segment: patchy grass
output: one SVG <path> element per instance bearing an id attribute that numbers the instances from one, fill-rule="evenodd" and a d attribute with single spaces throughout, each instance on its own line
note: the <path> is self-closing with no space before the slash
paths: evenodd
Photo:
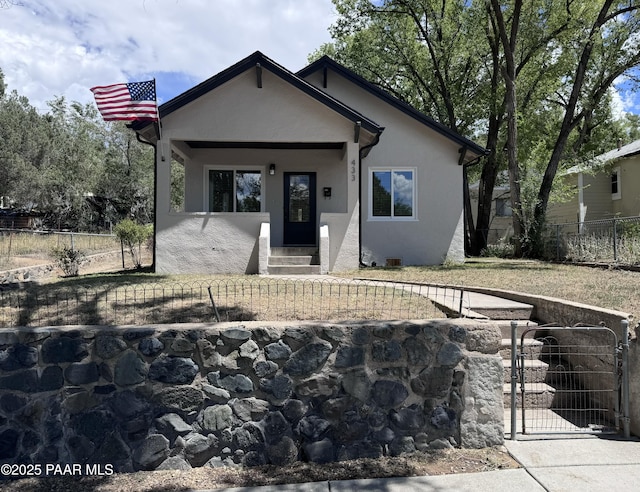
<path id="1" fill-rule="evenodd" d="M 384 319 L 407 317 L 444 317 L 420 296 L 390 288 L 346 288 L 347 279 L 364 278 L 393 281 L 466 286 L 481 286 L 549 296 L 631 313 L 636 320 L 640 314 L 640 272 L 550 263 L 530 260 L 506 260 L 494 258 L 478 258 L 460 264 L 426 267 L 367 268 L 339 274 L 345 282 L 331 286 L 327 280 L 301 282 L 282 279 L 274 284 L 272 279 L 255 276 L 157 275 L 143 271 L 129 271 L 84 275 L 76 278 L 52 279 L 43 285 L 32 286 L 30 299 L 21 305 L 21 313 L 16 314 L 17 308 L 0 307 L 0 325 L 12 324 L 9 318 L 20 316 L 21 324 L 130 323 L 212 321 L 216 318 L 206 286 L 213 286 L 214 298 L 221 320 Z"/>
<path id="2" fill-rule="evenodd" d="M 0 293 L 0 326 L 103 325 L 121 325 L 134 324 L 227 321 L 266 321 L 380 319 L 423 319 L 446 318 L 445 314 L 430 300 L 420 292 L 428 289 L 417 286 L 391 285 L 328 277 L 315 279 L 248 276 L 158 276 L 144 273 L 124 272 L 120 274 L 97 275 L 69 278 L 40 285 L 31 285 L 24 289 Z"/>

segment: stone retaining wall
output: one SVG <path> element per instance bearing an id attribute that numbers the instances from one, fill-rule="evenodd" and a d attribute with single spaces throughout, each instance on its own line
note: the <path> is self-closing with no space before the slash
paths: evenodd
<path id="1" fill-rule="evenodd" d="M 46 263 L 39 265 L 8 270 L 0 271 L 0 287 L 17 283 L 32 281 L 52 276 L 62 274 L 56 263 Z M 121 256 L 121 252 L 115 251 L 90 255 L 86 257 L 82 264 L 85 267 L 94 263 L 115 258 Z"/>
<path id="2" fill-rule="evenodd" d="M 451 446 L 484 447 L 503 443 L 502 364 L 499 356 L 500 332 L 492 323 L 467 320 L 441 320 L 408 322 L 282 323 L 255 322 L 135 327 L 80 327 L 0 330 L 0 463 L 110 464 L 118 471 L 189 468 L 198 466 L 284 464 L 298 460 L 320 462 L 389 455 Z"/>

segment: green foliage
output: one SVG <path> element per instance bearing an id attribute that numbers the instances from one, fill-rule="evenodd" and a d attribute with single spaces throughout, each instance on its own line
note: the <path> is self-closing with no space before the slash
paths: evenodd
<path id="1" fill-rule="evenodd" d="M 487 247 L 483 249 L 480 255 L 482 257 L 493 257 L 506 259 L 507 258 L 513 258 L 514 254 L 514 244 L 510 241 L 501 240 L 495 244 L 491 244 L 487 245 Z"/>
<path id="2" fill-rule="evenodd" d="M 0 89 L 0 194 L 13 208 L 41 211 L 47 228 L 96 231 L 129 216 L 147 222 L 152 219 L 153 180 L 153 153 L 150 148 L 136 141 L 134 134 L 121 123 L 107 123 L 102 120 L 93 104 L 68 103 L 61 97 L 49 102 L 49 112 L 41 114 L 16 92 L 2 94 Z"/>
<path id="3" fill-rule="evenodd" d="M 68 247 L 64 247 L 62 248 L 54 248 L 51 253 L 51 255 L 55 260 L 57 264 L 63 271 L 66 276 L 73 277 L 79 275 L 79 269 L 86 259 L 86 255 L 82 251 Z"/>
<path id="4" fill-rule="evenodd" d="M 143 243 L 147 241 L 153 234 L 153 229 L 151 225 L 145 225 L 139 224 L 130 219 L 124 219 L 114 227 L 114 233 L 128 249 L 133 262 L 137 269 L 142 268 L 141 248 Z"/>
<path id="5" fill-rule="evenodd" d="M 541 230 L 557 172 L 614 147 L 618 137 L 627 142 L 638 137 L 638 118 L 614 119 L 611 90 L 614 81 L 623 75 L 636 84 L 632 71 L 640 61 L 640 44 L 632 42 L 640 28 L 640 6 L 635 3 L 573 0 L 567 2 L 506 0 L 488 2 L 471 2 L 464 0 L 333 0 L 338 16 L 330 30 L 333 41 L 312 54 L 312 59 L 326 54 L 447 126 L 475 140 L 482 141 L 491 153 L 483 162 L 479 204 L 492 195 L 495 176 L 507 166 L 504 151 L 507 147 L 506 49 L 500 35 L 505 34 L 513 53 L 517 133 L 516 140 L 509 145 L 516 150 L 512 170 L 522 190 L 522 196 L 513 196 L 514 230 L 522 230 L 527 252 L 533 256 L 540 250 Z M 479 211 L 477 228 L 488 229 L 489 218 Z M 553 199 L 564 199 L 570 190 L 560 189 Z M 505 20 L 501 33 L 497 20 L 500 15 Z"/>

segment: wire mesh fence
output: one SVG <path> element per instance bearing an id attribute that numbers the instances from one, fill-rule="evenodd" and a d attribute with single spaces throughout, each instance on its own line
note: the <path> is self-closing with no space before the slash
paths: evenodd
<path id="1" fill-rule="evenodd" d="M 616 263 L 631 265 L 640 264 L 640 217 L 628 217 L 603 220 L 589 221 L 551 225 L 548 231 L 549 236 L 547 256 L 559 260 L 565 260 L 579 262 L 593 262 Z"/>
<path id="2" fill-rule="evenodd" d="M 340 279 L 307 279 L 255 277 L 244 277 L 219 280 L 196 281 L 185 283 L 143 283 L 106 287 L 74 285 L 67 288 L 45 284 L 31 286 L 25 289 L 0 291 L 0 327 L 25 326 L 35 327 L 65 325 L 140 325 L 156 323 L 269 320 L 274 321 L 299 320 L 408 319 L 436 319 L 451 316 L 453 311 L 461 312 L 466 306 L 458 290 L 437 286 Z M 451 304 L 455 309 L 446 309 L 442 304 Z"/>
<path id="3" fill-rule="evenodd" d="M 88 254 L 116 250 L 120 250 L 120 241 L 115 235 L 105 234 L 95 234 L 71 232 L 33 231 L 0 228 L 0 257 L 6 257 L 26 255 L 38 255 L 47 256 L 54 249 L 68 248 L 82 251 Z"/>

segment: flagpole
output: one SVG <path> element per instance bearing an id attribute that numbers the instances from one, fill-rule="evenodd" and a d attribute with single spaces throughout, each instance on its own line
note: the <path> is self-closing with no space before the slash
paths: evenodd
<path id="1" fill-rule="evenodd" d="M 158 95 L 157 91 L 156 80 L 154 76 L 153 80 L 154 86 L 154 91 L 156 99 L 156 110 L 158 125 L 158 133 L 161 159 L 164 163 L 165 159 L 164 152 L 162 142 L 162 125 L 160 117 L 157 99 L 158 99 Z"/>

